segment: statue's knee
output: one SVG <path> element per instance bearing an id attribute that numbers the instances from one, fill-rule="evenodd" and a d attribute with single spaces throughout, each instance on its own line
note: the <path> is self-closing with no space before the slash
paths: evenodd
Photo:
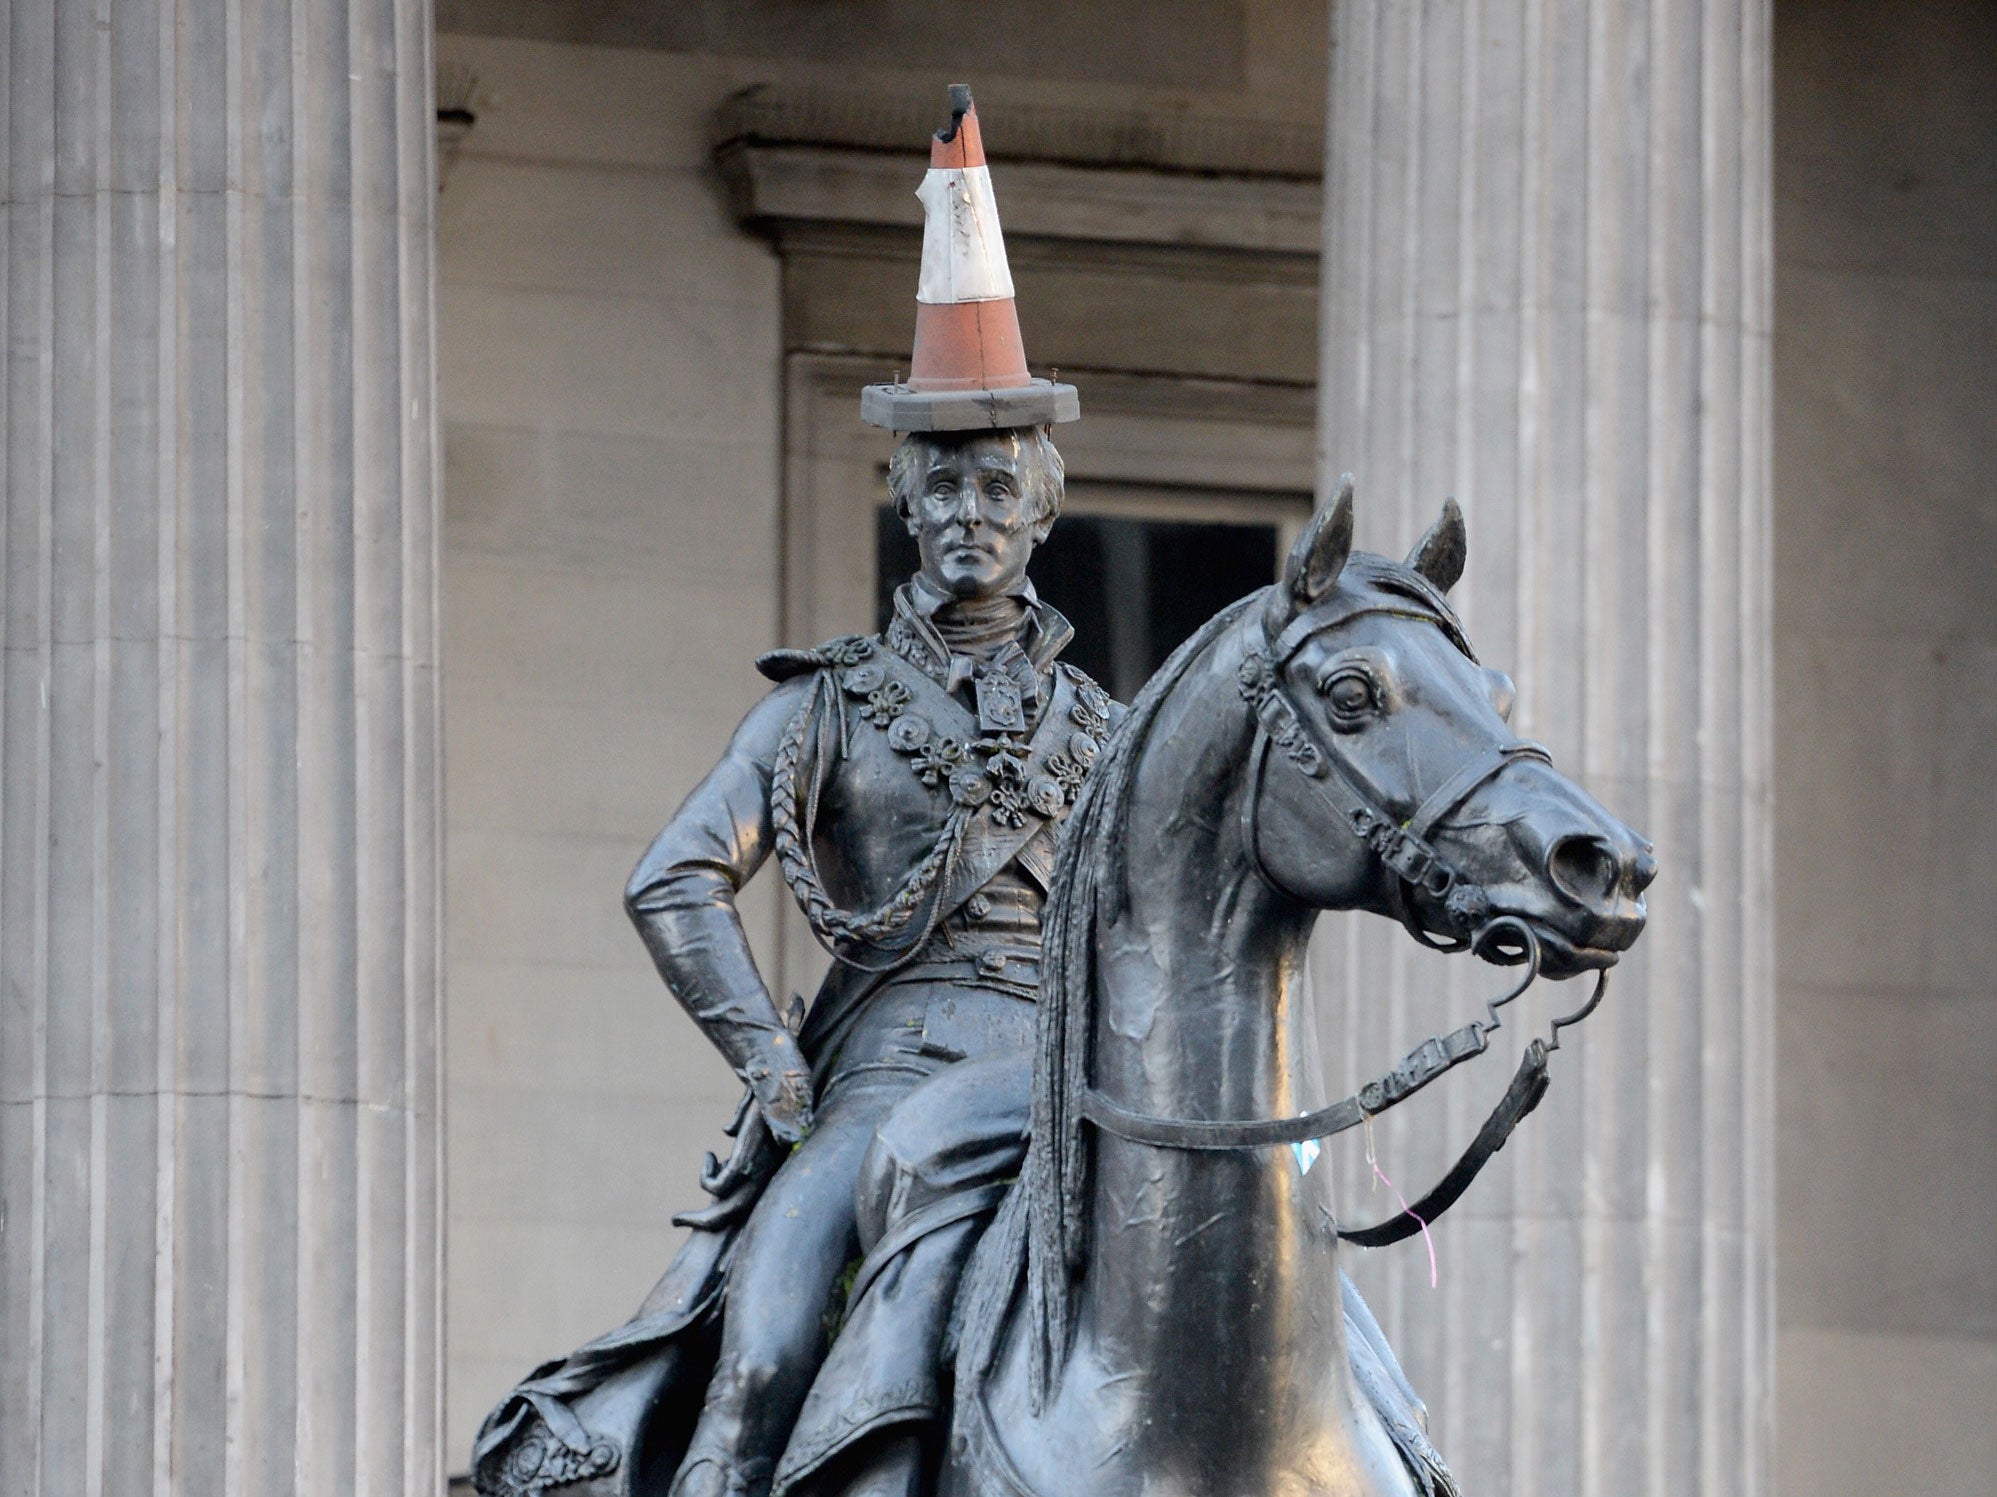
<path id="1" fill-rule="evenodd" d="M 724 1353 L 718 1362 L 710 1386 L 710 1402 L 717 1391 L 731 1401 L 739 1401 L 751 1407 L 760 1407 L 789 1384 L 800 1380 L 800 1371 L 794 1360 L 786 1358 L 782 1349 L 769 1345 L 759 1345 Z"/>
<path id="2" fill-rule="evenodd" d="M 905 1214 L 953 1192 L 1015 1175 L 1024 1152 L 1031 1069 L 1031 1058 L 1023 1054 L 988 1057 L 957 1063 L 911 1091 L 877 1127 L 864 1158 L 856 1188 L 855 1209 L 863 1249 L 869 1249 Z"/>
<path id="3" fill-rule="evenodd" d="M 861 1249 L 866 1252 L 884 1235 L 893 1217 L 904 1165 L 897 1153 L 893 1138 L 884 1130 L 876 1133 L 863 1158 L 855 1193 L 855 1210 Z"/>
<path id="4" fill-rule="evenodd" d="M 947 1090 L 918 1088 L 879 1124 L 863 1158 L 855 1192 L 855 1212 L 862 1250 L 870 1250 L 900 1217 L 935 1193 L 929 1186 L 939 1156 L 956 1150 L 958 1125 L 963 1121 L 950 1106 Z"/>

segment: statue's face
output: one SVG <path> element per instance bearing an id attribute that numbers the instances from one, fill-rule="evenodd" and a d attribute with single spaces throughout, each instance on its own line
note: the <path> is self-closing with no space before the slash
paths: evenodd
<path id="1" fill-rule="evenodd" d="M 1033 549 L 1046 537 L 1053 520 L 1022 478 L 1025 465 L 1041 460 L 1011 434 L 997 434 L 928 449 L 907 504 L 906 522 L 919 547 L 922 575 L 943 594 L 963 600 L 1003 596 L 1021 587 Z"/>

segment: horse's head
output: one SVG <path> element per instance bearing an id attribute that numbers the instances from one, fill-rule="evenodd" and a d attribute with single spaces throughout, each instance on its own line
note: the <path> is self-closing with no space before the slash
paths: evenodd
<path id="1" fill-rule="evenodd" d="M 1636 940 L 1646 920 L 1643 892 L 1657 869 L 1648 843 L 1552 766 L 1542 749 L 1516 740 L 1508 727 L 1513 685 L 1502 673 L 1480 666 L 1445 595 L 1462 573 L 1466 552 L 1463 518 L 1452 501 L 1404 564 L 1352 550 L 1352 490 L 1348 478 L 1334 504 L 1318 513 L 1290 555 L 1283 580 L 1271 592 L 1239 675 L 1266 733 L 1265 760 L 1252 799 L 1256 856 L 1277 886 L 1318 907 L 1358 907 L 1398 916 L 1418 938 L 1474 948 L 1491 961 L 1517 961 L 1525 954 L 1519 921 L 1538 938 L 1544 972 L 1553 978 L 1609 965 Z"/>

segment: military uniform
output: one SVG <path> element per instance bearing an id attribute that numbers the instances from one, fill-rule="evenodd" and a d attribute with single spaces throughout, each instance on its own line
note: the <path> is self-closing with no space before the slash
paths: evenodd
<path id="1" fill-rule="evenodd" d="M 695 789 L 638 864 L 626 903 L 667 984 L 730 1063 L 752 1083 L 797 1051 L 809 1062 L 813 1128 L 788 1156 L 764 1142 L 708 1177 L 718 1203 L 684 1219 L 700 1229 L 677 1268 L 682 1286 L 656 1293 L 648 1309 L 664 1341 L 721 1329 L 703 1389 L 683 1356 L 672 1398 L 703 1407 L 685 1467 L 709 1458 L 750 1494 L 767 1490 L 799 1409 L 844 1313 L 855 1270 L 890 1208 L 878 1200 L 864 1234 L 855 1197 L 871 1151 L 882 1177 L 881 1124 L 918 1085 L 955 1063 L 1013 1055 L 1023 1085 L 1039 977 L 1040 920 L 1059 830 L 1120 710 L 1092 680 L 1056 658 L 1073 633 L 1065 618 L 1024 589 L 1016 631 L 972 654 L 952 647 L 936 621 L 948 602 L 919 578 L 897 591 L 893 621 L 883 635 L 842 637 L 807 651 L 775 651 L 758 665 L 781 684 L 747 716 L 718 765 Z M 737 891 L 772 855 L 835 962 L 795 1032 L 758 976 L 734 902 Z M 572 1376 L 588 1349 L 536 1373 L 549 1395 L 501 1406 L 480 1441 L 480 1469 L 500 1470 L 530 1434 L 558 1456 L 529 1413 L 558 1397 L 569 1404 L 599 1381 Z M 940 1323 L 893 1354 L 913 1369 L 930 1366 Z M 901 1373 L 892 1380 L 906 1406 L 935 1401 Z M 1016 1117 L 996 1135 L 1007 1158 L 1018 1149 Z M 632 1327 L 621 1333 L 621 1353 L 642 1349 Z"/>
<path id="2" fill-rule="evenodd" d="M 839 957 L 800 1035 L 822 1099 L 855 1060 L 855 1046 L 883 1043 L 869 1024 L 850 1032 L 879 989 L 934 979 L 1032 991 L 1037 985 L 1040 908 L 1053 859 L 1055 834 L 1091 767 L 1115 707 L 1093 681 L 1055 659 L 1073 632 L 1058 612 L 1028 596 L 1019 636 L 982 661 L 952 651 L 933 621 L 943 602 L 918 580 L 897 591 L 895 616 L 885 635 L 841 638 L 809 651 L 778 651 L 759 663 L 784 684 L 749 715 L 720 764 L 694 791 L 637 868 L 627 897 L 631 911 L 668 984 L 739 1070 L 751 1065 L 783 1023 L 755 972 L 732 902 L 734 891 L 773 852 L 814 926 Z M 868 922 L 851 912 L 889 910 L 901 898 L 900 909 Z M 812 910 L 820 900 L 834 912 L 822 920 Z"/>

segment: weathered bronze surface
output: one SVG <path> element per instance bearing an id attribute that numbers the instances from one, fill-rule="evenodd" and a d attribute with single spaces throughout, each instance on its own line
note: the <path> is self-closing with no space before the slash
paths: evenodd
<path id="1" fill-rule="evenodd" d="M 1057 660 L 1068 626 L 1032 595 L 1025 566 L 1060 504 L 1061 462 L 1042 430 L 909 438 L 889 477 L 923 558 L 887 632 L 764 657 L 773 690 L 638 865 L 627 902 L 664 979 L 749 1086 L 727 1163 L 711 1160 L 689 1242 L 632 1323 L 530 1376 L 486 1421 L 473 1468 L 485 1493 L 862 1494 L 1326 1494 L 1455 1493 L 1415 1395 L 1337 1261 L 1338 1238 L 1384 1243 L 1418 1228 L 1414 1217 L 1340 1230 L 1326 1184 L 1281 1143 L 1325 1135 L 1379 1112 L 1484 1048 L 1499 1013 L 1432 1040 L 1358 1095 L 1327 1107 L 1289 1058 L 1304 943 L 1323 908 L 1391 914 L 1418 940 L 1559 977 L 1608 967 L 1640 934 L 1653 863 L 1646 844 L 1506 729 L 1511 683 L 1479 665 L 1445 596 L 1464 566 L 1463 522 L 1452 504 L 1405 564 L 1351 551 L 1350 486 L 1301 538 L 1280 583 L 1225 610 L 1176 652 L 1125 718 L 1094 684 Z M 771 854 L 836 963 L 810 1008 L 781 1013 L 757 975 L 734 905 L 735 892 Z M 1545 1089 L 1547 1043 L 1538 1042 L 1465 1160 L 1414 1211 L 1444 1210 Z"/>

